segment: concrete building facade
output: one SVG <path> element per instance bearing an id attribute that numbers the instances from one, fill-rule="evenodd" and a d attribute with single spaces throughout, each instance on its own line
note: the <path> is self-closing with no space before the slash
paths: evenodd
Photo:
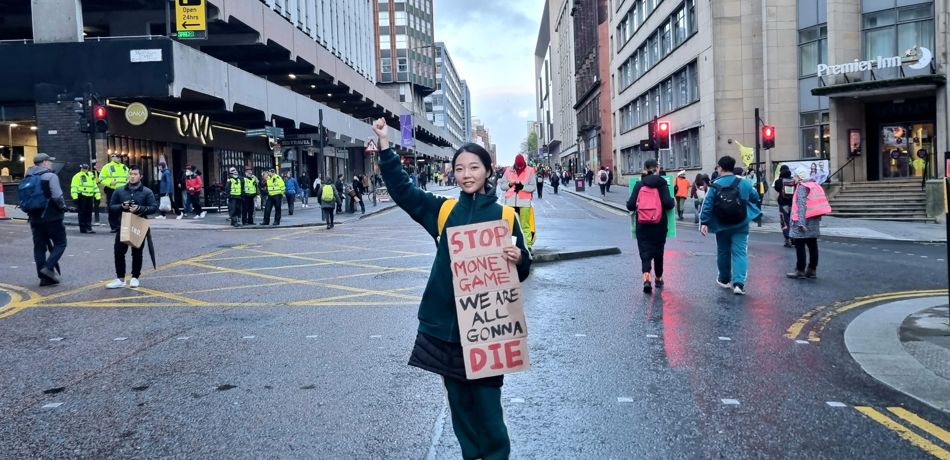
<path id="1" fill-rule="evenodd" d="M 948 97 L 946 92 L 948 39 L 948 2 L 921 0 L 767 0 L 700 2 L 693 0 L 614 0 L 611 9 L 611 82 L 615 148 L 625 175 L 636 174 L 653 152 L 639 150 L 639 141 L 647 138 L 648 122 L 657 117 L 672 124 L 671 150 L 659 152 L 660 162 L 668 169 L 685 169 L 691 174 L 712 171 L 717 157 L 728 153 L 740 159 L 741 166 L 750 166 L 739 156 L 739 145 L 753 147 L 758 135 L 753 111 L 759 107 L 761 123 L 776 126 L 776 148 L 761 151 L 758 167 L 764 180 L 771 180 L 777 167 L 784 162 L 806 162 L 821 176 L 834 184 L 936 178 L 946 173 L 941 152 L 947 151 Z"/>
<path id="2" fill-rule="evenodd" d="M 434 36 L 433 0 L 374 0 L 378 65 L 379 71 L 378 84 L 398 100 L 413 113 L 421 117 L 425 114 L 423 99 L 436 90 L 436 57 L 437 53 Z"/>
<path id="3" fill-rule="evenodd" d="M 435 125 L 446 129 L 453 138 L 453 146 L 457 148 L 462 143 L 462 139 L 467 135 L 464 127 L 465 119 L 465 97 L 459 76 L 449 53 L 444 43 L 438 41 L 435 46 L 437 50 L 436 61 L 436 88 L 433 93 L 425 97 L 424 102 L 427 118 Z"/>
<path id="4" fill-rule="evenodd" d="M 571 14 L 573 2 L 569 0 L 547 0 L 542 14 L 542 19 L 535 50 L 535 78 L 537 119 L 543 124 L 538 142 L 545 147 L 551 165 L 559 164 L 564 168 L 575 168 L 578 160 L 577 116 L 574 107 L 576 100 L 574 45 L 574 22 Z"/>
<path id="5" fill-rule="evenodd" d="M 121 153 L 125 162 L 140 164 L 147 184 L 156 178 L 158 162 L 163 158 L 178 175 L 189 162 L 204 172 L 207 185 L 219 186 L 229 167 L 251 167 L 257 172 L 272 167 L 312 177 L 372 172 L 362 146 L 373 133 L 367 121 L 385 117 L 399 153 L 408 159 L 414 149 L 422 159 L 450 159 L 451 136 L 422 117 L 414 124 L 415 147 L 404 146 L 399 135 L 399 116 L 406 108 L 375 85 L 374 57 L 368 61 L 366 43 L 373 43 L 371 5 L 368 0 L 315 1 L 208 0 L 208 39 L 198 40 L 171 39 L 166 36 L 165 10 L 148 2 L 115 2 L 107 0 L 57 0 L 34 3 L 0 0 L 5 20 L 0 25 L 0 57 L 9 62 L 24 63 L 0 75 L 0 134 L 10 134 L 0 155 L 0 168 L 8 167 L 14 180 L 39 150 L 55 156 L 64 181 L 70 178 L 80 165 L 96 158 L 101 166 L 109 153 Z M 107 107 L 109 126 L 90 143 L 88 134 L 80 131 L 74 99 L 85 105 L 92 101 Z M 288 148 L 275 150 L 264 136 L 248 136 L 246 131 L 269 126 L 283 129 Z"/>

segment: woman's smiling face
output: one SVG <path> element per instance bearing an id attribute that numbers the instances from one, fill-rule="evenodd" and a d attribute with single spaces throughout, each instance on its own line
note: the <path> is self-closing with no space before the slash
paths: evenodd
<path id="1" fill-rule="evenodd" d="M 468 152 L 463 152 L 456 158 L 454 170 L 455 178 L 464 192 L 472 194 L 484 191 L 489 172 L 485 167 L 478 155 Z"/>

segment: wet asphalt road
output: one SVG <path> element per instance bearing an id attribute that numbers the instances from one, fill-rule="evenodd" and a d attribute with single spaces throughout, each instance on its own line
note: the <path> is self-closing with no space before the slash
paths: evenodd
<path id="1" fill-rule="evenodd" d="M 437 377 L 405 365 L 416 332 L 416 308 L 434 253 L 433 241 L 399 210 L 334 228 L 233 231 L 156 231 L 160 270 L 145 269 L 142 288 L 106 291 L 101 283 L 112 278 L 111 234 L 80 235 L 70 227 L 63 286 L 36 288 L 27 225 L 0 221 L 0 281 L 19 308 L 0 310 L 0 454 L 5 458 L 460 458 Z M 881 385 L 860 370 L 844 349 L 842 331 L 861 308 L 835 316 L 819 334 L 817 322 L 808 322 L 797 337 L 787 338 L 788 328 L 811 309 L 873 293 L 946 288 L 945 246 L 842 240 L 823 240 L 818 281 L 794 282 L 785 278 L 795 258 L 775 234 L 752 234 L 748 297 L 738 297 L 715 286 L 715 242 L 684 225 L 667 246 L 666 290 L 647 297 L 640 290 L 639 263 L 626 217 L 549 189 L 538 208 L 539 247 L 552 250 L 600 245 L 621 247 L 622 255 L 536 265 L 525 289 L 532 371 L 507 377 L 503 395 L 515 458 L 933 458 L 893 431 L 859 413 L 853 406 L 903 407 L 947 430 L 950 417 Z"/>

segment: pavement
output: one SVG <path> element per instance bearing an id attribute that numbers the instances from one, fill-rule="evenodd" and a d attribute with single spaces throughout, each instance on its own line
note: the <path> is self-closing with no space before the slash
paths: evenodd
<path id="1" fill-rule="evenodd" d="M 830 216 L 823 216 L 821 223 L 821 232 L 823 236 L 891 241 L 903 241 L 923 243 L 947 242 L 945 225 L 937 224 L 853 219 Z M 576 192 L 573 187 L 561 187 L 560 190 L 617 209 L 626 211 L 626 200 L 630 192 L 627 186 L 611 185 L 611 191 L 602 197 L 596 184 L 582 192 Z M 778 219 L 779 212 L 777 206 L 765 205 L 763 209 L 763 226 L 752 225 L 751 232 L 782 233 Z M 682 225 L 694 225 L 694 208 L 691 200 L 687 200 Z M 546 192 L 551 190 L 550 185 L 546 185 Z"/>
<path id="2" fill-rule="evenodd" d="M 869 375 L 889 386 L 933 407 L 950 413 L 950 318 L 947 295 L 900 300 L 883 304 L 865 311 L 848 325 L 844 337 L 849 353 Z"/>
<path id="3" fill-rule="evenodd" d="M 947 296 L 918 298 L 885 303 L 869 309 L 849 323 L 845 335 L 845 342 L 850 354 L 866 373 L 892 388 L 940 410 L 950 412 L 950 310 L 947 303 Z M 844 238 L 925 243 L 946 242 L 944 225 L 839 218 L 827 216 L 822 219 L 822 235 Z M 600 195 L 599 186 L 579 192 L 568 186 L 559 190 L 619 210 L 626 210 L 625 204 L 630 192 L 627 186 L 612 186 L 606 197 Z M 763 227 L 751 226 L 752 231 L 775 233 L 782 232 L 776 218 L 779 208 L 765 205 Z M 687 206 L 682 225 L 694 225 L 694 206 Z"/>

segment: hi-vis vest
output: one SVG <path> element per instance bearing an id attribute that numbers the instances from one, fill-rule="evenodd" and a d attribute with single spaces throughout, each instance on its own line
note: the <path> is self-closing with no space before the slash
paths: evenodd
<path id="1" fill-rule="evenodd" d="M 284 181 L 277 175 L 275 174 L 270 176 L 267 180 L 267 190 L 269 196 L 283 195 L 285 192 L 285 186 Z"/>
<path id="2" fill-rule="evenodd" d="M 98 200 L 101 196 L 99 188 L 96 183 L 95 174 L 90 171 L 81 171 L 74 175 L 71 182 L 71 196 L 73 200 L 77 199 L 79 196 L 88 197 L 93 197 Z"/>
<path id="3" fill-rule="evenodd" d="M 534 167 L 526 166 L 524 170 L 519 174 L 515 171 L 513 167 L 508 168 L 505 173 L 505 178 L 509 184 L 515 182 L 519 182 L 523 184 L 527 184 L 532 175 L 536 173 Z M 524 191 L 516 192 L 513 185 L 506 191 L 505 195 L 506 203 L 515 194 L 517 193 L 518 200 L 523 200 L 527 202 L 525 206 L 530 206 L 532 198 L 532 193 Z"/>
<path id="4" fill-rule="evenodd" d="M 832 213 L 831 212 L 831 207 L 820 184 L 813 182 L 803 182 L 800 184 L 809 190 L 806 199 L 805 217 L 808 219 Z M 799 217 L 798 198 L 798 194 L 801 189 L 800 187 L 795 189 L 792 205 L 791 216 L 792 221 L 798 222 Z"/>
<path id="5" fill-rule="evenodd" d="M 106 187 L 113 189 L 117 189 L 122 187 L 127 184 L 128 180 L 129 169 L 125 164 L 113 161 L 109 161 L 103 168 L 100 173 L 99 181 Z"/>
<path id="6" fill-rule="evenodd" d="M 245 187 L 244 195 L 249 195 L 253 195 L 252 196 L 257 194 L 257 181 L 256 177 L 244 177 L 243 179 Z"/>
<path id="7" fill-rule="evenodd" d="M 229 189 L 229 195 L 232 197 L 238 197 L 242 196 L 242 185 L 244 181 L 240 178 L 235 177 L 231 177 L 228 179 Z"/>

